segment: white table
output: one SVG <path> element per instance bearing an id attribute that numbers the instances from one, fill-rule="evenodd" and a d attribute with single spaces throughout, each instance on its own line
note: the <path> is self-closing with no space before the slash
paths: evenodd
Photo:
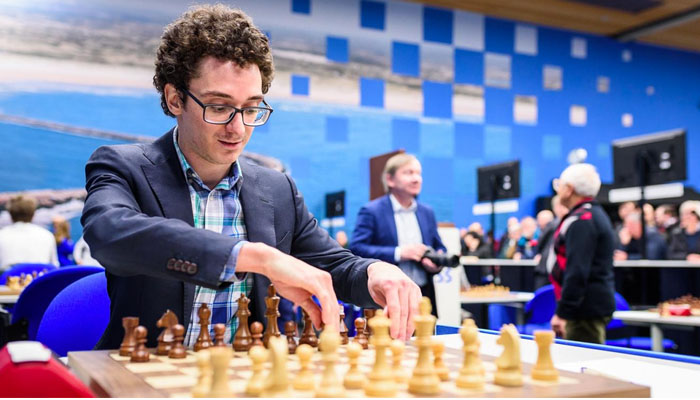
<path id="1" fill-rule="evenodd" d="M 462 305 L 471 304 L 483 304 L 485 309 L 484 314 L 484 318 L 488 320 L 487 306 L 490 304 L 505 304 L 512 305 L 517 309 L 516 314 L 517 324 L 521 325 L 524 324 L 524 310 L 523 303 L 526 303 L 534 297 L 534 293 L 528 292 L 511 292 L 498 296 L 471 296 L 460 294 L 460 301 Z"/>
<path id="2" fill-rule="evenodd" d="M 651 387 L 651 397 L 676 397 L 697 398 L 697 389 L 695 383 L 700 375 L 700 365 L 602 350 L 574 346 L 562 344 L 552 344 L 552 358 L 557 368 L 575 372 L 580 372 L 585 369 L 614 377 L 620 379 Z M 479 332 L 479 337 L 481 344 L 480 353 L 498 357 L 502 351 L 502 347 L 496 343 L 498 336 Z M 522 362 L 535 364 L 537 356 L 537 346 L 532 340 L 522 339 L 520 343 Z M 457 334 L 434 336 L 446 343 L 446 347 L 462 349 L 462 338 Z"/>
<path id="3" fill-rule="evenodd" d="M 700 263 L 681 260 L 622 260 L 613 262 L 615 268 L 700 268 Z M 533 267 L 537 265 L 534 260 L 491 259 L 478 259 L 464 256 L 460 258 L 460 264 L 464 266 L 506 266 L 529 267 Z"/>
<path id="4" fill-rule="evenodd" d="M 20 296 L 17 294 L 15 295 L 0 295 L 0 304 L 15 304 Z"/>
<path id="5" fill-rule="evenodd" d="M 663 343 L 663 335 L 662 326 L 681 326 L 700 327 L 700 316 L 661 316 L 658 312 L 644 311 L 614 311 L 613 318 L 629 323 L 639 325 L 646 325 L 650 326 L 652 342 L 652 351 L 664 352 Z"/>

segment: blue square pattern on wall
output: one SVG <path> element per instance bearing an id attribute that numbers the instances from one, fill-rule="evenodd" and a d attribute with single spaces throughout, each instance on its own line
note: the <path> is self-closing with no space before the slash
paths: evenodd
<path id="1" fill-rule="evenodd" d="M 292 12 L 302 14 L 310 14 L 311 10 L 311 0 L 292 0 L 291 3 L 291 8 Z"/>
<path id="2" fill-rule="evenodd" d="M 452 85 L 448 83 L 433 82 L 429 81 L 423 81 L 424 116 L 428 117 L 445 118 L 452 118 L 452 100 L 453 94 Z"/>
<path id="3" fill-rule="evenodd" d="M 396 42 L 392 42 L 392 73 L 417 77 L 419 76 L 420 58 L 420 53 L 419 46 L 415 44 Z"/>
<path id="4" fill-rule="evenodd" d="M 396 150 L 400 149 L 404 149 L 406 152 L 415 154 L 421 152 L 420 143 L 420 125 L 418 120 L 399 118 L 394 118 L 392 121 L 391 132 L 392 130 L 392 149 Z"/>
<path id="5" fill-rule="evenodd" d="M 456 48 L 454 54 L 454 77 L 455 83 L 483 85 L 483 57 L 484 59 L 483 53 L 479 52 Z"/>
<path id="6" fill-rule="evenodd" d="M 511 156 L 511 128 L 507 126 L 486 125 L 484 128 L 484 154 L 486 158 L 493 160 L 504 161 Z"/>
<path id="7" fill-rule="evenodd" d="M 509 54 L 513 54 L 515 39 L 515 26 L 513 22 L 485 17 L 485 51 Z"/>
<path id="8" fill-rule="evenodd" d="M 385 84 L 383 79 L 377 79 L 361 77 L 360 82 L 361 105 L 364 106 L 384 108 L 384 94 Z"/>
<path id="9" fill-rule="evenodd" d="M 455 157 L 471 159 L 483 157 L 484 138 L 483 125 L 457 122 L 455 124 L 455 146 L 454 153 Z"/>
<path id="10" fill-rule="evenodd" d="M 328 36 L 326 40 L 326 56 L 328 60 L 343 63 L 347 63 L 349 58 L 348 39 L 339 37 Z"/>
<path id="11" fill-rule="evenodd" d="M 309 96 L 309 82 L 310 80 L 308 76 L 300 75 L 294 75 L 294 73 L 291 77 L 291 89 L 293 95 L 298 95 Z"/>
<path id="12" fill-rule="evenodd" d="M 561 159 L 562 155 L 562 137 L 559 135 L 542 135 L 542 155 L 543 159 L 550 160 L 557 160 Z"/>
<path id="13" fill-rule="evenodd" d="M 347 117 L 343 117 L 327 116 L 326 121 L 326 131 L 325 137 L 327 142 L 344 143 L 348 143 L 349 122 Z"/>
<path id="14" fill-rule="evenodd" d="M 360 4 L 360 21 L 361 27 L 381 30 L 385 30 L 386 5 L 383 2 L 366 0 L 362 0 Z"/>
<path id="15" fill-rule="evenodd" d="M 423 38 L 425 41 L 429 41 L 448 44 L 452 44 L 453 40 L 453 11 L 449 10 L 441 9 L 430 7 L 423 7 Z"/>

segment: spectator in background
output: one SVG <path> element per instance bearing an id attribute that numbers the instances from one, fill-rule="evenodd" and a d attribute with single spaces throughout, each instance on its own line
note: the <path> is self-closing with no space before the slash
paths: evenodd
<path id="1" fill-rule="evenodd" d="M 542 234 L 544 231 L 554 218 L 553 212 L 549 210 L 543 210 L 538 212 L 536 218 L 538 228 L 540 233 L 539 237 L 541 238 Z"/>
<path id="2" fill-rule="evenodd" d="M 37 204 L 35 199 L 19 195 L 9 200 L 7 208 L 13 222 L 10 226 L 0 229 L 0 273 L 16 263 L 39 263 L 59 265 L 57 255 L 55 239 L 51 232 L 44 228 L 31 223 Z"/>
<path id="3" fill-rule="evenodd" d="M 363 257 L 376 258 L 396 265 L 420 287 L 422 295 L 431 298 L 433 315 L 437 315 L 433 277 L 442 269 L 425 256 L 427 249 L 446 251 L 437 231 L 437 224 L 434 212 L 429 206 L 416 200 L 422 189 L 422 170 L 420 162 L 414 155 L 402 153 L 389 158 L 385 166 L 382 177 L 384 187 L 388 194 L 370 202 L 360 209 L 349 247 L 354 254 Z"/>
<path id="4" fill-rule="evenodd" d="M 522 235 L 522 230 L 520 224 L 516 222 L 515 224 L 510 224 L 508 227 L 508 236 L 500 242 L 499 258 L 508 259 L 513 259 L 517 251 L 518 247 L 518 243 Z"/>
<path id="5" fill-rule="evenodd" d="M 541 233 L 538 240 L 537 253 L 534 259 L 537 264 L 534 269 L 534 286 L 535 290 L 543 286 L 550 284 L 546 265 L 551 252 L 552 242 L 553 235 L 562 219 L 568 213 L 568 209 L 561 204 L 558 194 L 551 199 L 551 204 L 553 212 L 548 210 L 541 211 L 538 215 L 538 222 L 541 214 L 548 211 L 553 218 L 544 228 L 541 228 Z"/>
<path id="6" fill-rule="evenodd" d="M 538 228 L 536 220 L 531 217 L 524 217 L 521 222 L 521 236 L 518 241 L 516 253 L 514 254 L 513 259 L 517 260 L 524 259 L 533 259 L 536 254 L 538 239 Z"/>
<path id="7" fill-rule="evenodd" d="M 339 231 L 335 233 L 335 239 L 341 247 L 346 248 L 347 248 L 348 242 L 347 233 L 343 230 L 339 230 Z"/>
<path id="8" fill-rule="evenodd" d="M 57 248 L 57 253 L 60 266 L 75 265 L 75 262 L 73 257 L 74 247 L 74 243 L 70 235 L 70 226 L 67 220 L 63 216 L 55 215 L 52 220 L 53 230 Z"/>
<path id="9" fill-rule="evenodd" d="M 642 258 L 641 238 L 642 234 L 641 213 L 634 212 L 627 215 L 622 228 L 618 233 L 620 243 L 620 247 L 614 252 L 614 260 L 637 260 Z M 655 260 L 659 260 L 666 259 L 667 247 L 664 239 L 653 226 L 646 226 L 646 259 Z"/>
<path id="10" fill-rule="evenodd" d="M 510 227 L 514 225 L 518 225 L 519 227 L 519 222 L 517 218 L 513 216 L 508 218 L 507 223 L 507 227 L 505 231 L 498 241 L 497 243 L 496 241 L 495 251 L 499 254 L 500 254 L 504 244 L 508 241 L 510 234 Z"/>
<path id="11" fill-rule="evenodd" d="M 656 226 L 655 215 L 655 211 L 653 205 L 649 204 L 650 203 L 645 203 L 643 207 L 643 213 L 645 220 L 645 225 L 648 227 L 654 227 Z"/>
<path id="12" fill-rule="evenodd" d="M 549 257 L 547 266 L 557 301 L 557 308 L 550 322 L 553 330 L 559 335 L 567 339 L 601 344 L 605 343 L 606 326 L 615 310 L 613 262 L 614 240 L 614 231 L 606 213 L 594 199 L 598 193 L 601 185 L 600 178 L 593 165 L 580 163 L 567 167 L 553 184 L 562 204 L 571 210 L 562 221 L 553 237 L 553 250 L 557 257 Z"/>
<path id="13" fill-rule="evenodd" d="M 91 254 L 89 247 L 85 241 L 82 235 L 75 244 L 73 254 L 73 258 L 76 265 L 97 266 L 102 267 L 102 265 L 95 259 L 91 256 Z"/>
<path id="14" fill-rule="evenodd" d="M 681 260 L 685 260 L 693 262 L 700 262 L 700 201 L 685 201 L 680 208 L 680 226 L 675 228 L 670 234 L 669 254 L 671 259 Z"/>
<path id="15" fill-rule="evenodd" d="M 626 216 L 637 209 L 636 203 L 630 201 L 620 204 L 618 208 L 618 214 L 620 221 L 615 223 L 615 230 L 618 231 L 623 227 Z"/>
<path id="16" fill-rule="evenodd" d="M 670 238 L 670 233 L 673 229 L 679 225 L 678 216 L 676 209 L 673 205 L 669 204 L 661 204 L 655 211 L 655 220 L 657 229 L 668 241 Z"/>
<path id="17" fill-rule="evenodd" d="M 474 231 L 468 231 L 463 238 L 462 249 L 461 255 L 466 256 L 470 256 L 478 258 L 491 258 L 492 254 L 491 250 L 487 243 L 484 242 L 483 237 Z"/>

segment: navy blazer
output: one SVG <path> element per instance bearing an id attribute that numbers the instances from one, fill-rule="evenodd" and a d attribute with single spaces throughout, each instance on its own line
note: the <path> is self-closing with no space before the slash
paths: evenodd
<path id="1" fill-rule="evenodd" d="M 158 333 L 156 322 L 167 309 L 173 310 L 186 328 L 191 318 L 196 284 L 218 290 L 230 284 L 220 282 L 219 278 L 234 246 L 240 240 L 207 230 L 194 228 L 189 190 L 175 149 L 171 130 L 153 143 L 104 146 L 95 151 L 86 165 L 87 195 L 81 221 L 84 227 L 84 235 L 93 255 L 106 269 L 107 287 L 111 302 L 111 313 L 108 325 L 96 348 L 101 349 L 118 348 L 123 337 L 122 317 L 135 315 L 148 330 L 148 346 L 155 346 Z M 339 299 L 363 307 L 378 307 L 372 300 L 367 285 L 367 267 L 376 260 L 362 259 L 342 248 L 319 227 L 316 219 L 309 212 L 292 179 L 285 174 L 241 160 L 242 180 L 240 198 L 245 220 L 248 241 L 265 243 L 332 274 L 334 290 Z M 252 319 L 266 323 L 264 297 L 270 280 L 254 273 L 254 283 L 251 296 Z"/>
<path id="2" fill-rule="evenodd" d="M 395 249 L 398 245 L 398 240 L 394 213 L 389 195 L 385 195 L 370 202 L 360 209 L 349 247 L 354 254 L 366 257 L 376 258 L 393 264 L 397 264 L 394 258 Z M 438 250 L 446 251 L 437 231 L 437 224 L 434 211 L 427 205 L 417 202 L 416 215 L 424 244 Z"/>

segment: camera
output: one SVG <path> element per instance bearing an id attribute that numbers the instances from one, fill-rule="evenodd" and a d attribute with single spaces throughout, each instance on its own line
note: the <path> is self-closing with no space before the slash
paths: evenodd
<path id="1" fill-rule="evenodd" d="M 422 258 L 427 258 L 430 260 L 436 265 L 440 267 L 448 267 L 453 268 L 460 265 L 459 255 L 448 255 L 443 253 L 439 253 L 433 248 L 429 247 L 424 253 Z"/>

